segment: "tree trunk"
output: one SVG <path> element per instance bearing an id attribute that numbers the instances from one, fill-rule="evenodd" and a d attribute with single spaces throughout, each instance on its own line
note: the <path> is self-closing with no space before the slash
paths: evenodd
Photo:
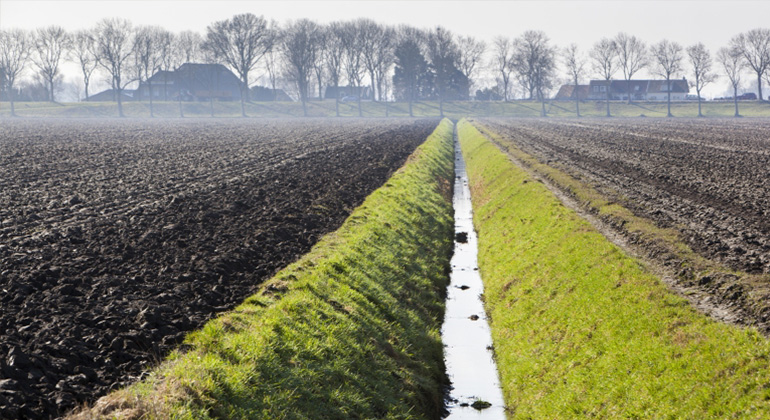
<path id="1" fill-rule="evenodd" d="M 631 78 L 627 79 L 627 93 L 628 97 L 627 104 L 629 104 L 629 106 L 632 102 L 631 91 Z"/>
<path id="2" fill-rule="evenodd" d="M 575 85 L 574 91 L 576 107 L 576 115 L 579 119 L 580 116 L 579 103 L 580 100 L 579 97 L 578 80 L 576 76 L 574 87 Z"/>
<path id="3" fill-rule="evenodd" d="M 245 104 L 244 89 L 242 86 L 241 91 L 241 95 L 240 101 L 241 103 L 242 117 L 246 118 L 245 117 L 247 116 L 245 112 Z"/>
<path id="4" fill-rule="evenodd" d="M 671 112 L 671 87 L 670 78 L 671 77 L 667 78 L 667 94 L 668 92 L 667 99 L 667 117 L 673 117 L 672 113 Z"/>
<path id="5" fill-rule="evenodd" d="M 148 82 L 149 99 L 150 105 L 150 117 L 153 118 L 154 118 L 153 99 L 153 97 L 152 84 Z"/>
<path id="6" fill-rule="evenodd" d="M 374 73 L 370 73 L 370 78 L 372 93 L 372 101 L 375 102 L 376 102 L 376 92 L 374 91 L 375 87 L 375 78 Z"/>
<path id="7" fill-rule="evenodd" d="M 168 100 L 167 93 L 167 72 L 164 72 L 164 101 L 166 101 Z"/>
<path id="8" fill-rule="evenodd" d="M 318 82 L 319 100 L 319 101 L 323 101 L 322 83 L 322 79 L 320 74 L 317 75 Z"/>
<path id="9" fill-rule="evenodd" d="M 54 91 L 54 82 L 53 78 L 49 78 L 50 96 L 50 102 L 55 102 Z"/>
<path id="10" fill-rule="evenodd" d="M 762 89 L 762 77 L 761 79 L 762 74 L 760 73 L 758 73 L 758 97 L 759 101 L 762 101 L 763 100 Z"/>
<path id="11" fill-rule="evenodd" d="M 737 91 L 737 85 L 735 85 L 734 88 L 734 93 L 733 97 L 734 99 L 735 115 L 733 116 L 737 117 L 740 117 L 738 106 Z"/>
<path id="12" fill-rule="evenodd" d="M 117 97 L 118 109 L 119 117 L 125 117 L 122 106 L 122 89 L 118 88 L 117 91 Z"/>
<path id="13" fill-rule="evenodd" d="M 541 117 L 546 117 L 545 100 L 544 96 L 541 90 L 538 89 L 538 95 L 540 99 L 541 103 Z"/>
<path id="14" fill-rule="evenodd" d="M 701 102 L 702 101 L 701 96 L 699 88 L 697 91 L 698 101 L 698 117 L 703 117 L 702 113 Z"/>
<path id="15" fill-rule="evenodd" d="M 359 117 L 363 117 L 364 115 L 361 111 L 361 95 L 358 95 L 358 115 Z M 360 91 L 359 92 L 360 94 Z"/>
<path id="16" fill-rule="evenodd" d="M 88 88 L 89 84 L 89 80 L 86 78 L 84 78 L 85 92 L 85 100 L 88 101 L 89 97 Z"/>
<path id="17" fill-rule="evenodd" d="M 362 91 L 360 87 L 359 86 L 358 93 L 358 102 L 357 100 L 358 106 L 358 113 L 359 117 L 362 117 L 361 96 Z"/>

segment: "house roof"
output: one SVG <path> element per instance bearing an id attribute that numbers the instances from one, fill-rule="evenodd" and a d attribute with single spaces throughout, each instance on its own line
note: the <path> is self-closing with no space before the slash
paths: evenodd
<path id="1" fill-rule="evenodd" d="M 648 93 L 668 93 L 666 80 L 651 80 L 648 89 Z M 686 80 L 682 79 L 671 80 L 671 93 L 689 93 L 689 86 Z"/>
<path id="2" fill-rule="evenodd" d="M 112 101 L 116 99 L 116 90 L 112 89 L 108 89 L 98 93 L 93 94 L 88 97 L 87 101 L 93 101 L 97 102 L 106 101 Z M 123 89 L 121 97 L 127 99 L 132 99 L 136 91 L 135 90 Z"/>
<path id="3" fill-rule="evenodd" d="M 557 94 L 556 93 L 555 99 L 575 99 L 575 94 L 576 90 L 574 85 L 565 84 L 561 86 Z M 578 99 L 585 99 L 588 97 L 590 85 L 577 85 L 577 93 Z"/>
<path id="4" fill-rule="evenodd" d="M 159 82 L 164 82 L 173 81 L 175 75 L 174 71 L 169 71 L 159 70 L 147 80 L 152 83 Z"/>
<path id="5" fill-rule="evenodd" d="M 635 94 L 667 93 L 665 80 L 642 79 L 640 80 L 630 80 L 630 86 L 631 92 Z M 625 80 L 610 80 L 610 92 L 613 94 L 627 94 L 629 87 L 629 82 Z M 689 86 L 686 79 L 671 79 L 672 88 L 671 93 L 689 93 Z M 589 86 L 607 86 L 608 82 L 605 80 L 591 80 Z"/>

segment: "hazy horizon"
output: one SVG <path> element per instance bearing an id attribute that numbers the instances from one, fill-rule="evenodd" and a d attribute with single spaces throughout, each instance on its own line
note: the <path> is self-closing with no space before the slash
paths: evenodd
<path id="1" fill-rule="evenodd" d="M 575 42 L 584 53 L 602 37 L 611 37 L 622 31 L 640 38 L 649 45 L 666 38 L 686 46 L 702 41 L 713 55 L 735 35 L 753 28 L 770 26 L 764 23 L 770 15 L 770 2 L 762 1 L 523 1 L 308 1 L 190 1 L 168 0 L 153 1 L 139 0 L 76 1 L 64 0 L 0 0 L 0 28 L 32 29 L 57 24 L 70 31 L 92 27 L 98 20 L 108 17 L 123 17 L 138 25 L 160 25 L 171 31 L 193 30 L 205 34 L 206 27 L 215 21 L 227 19 L 238 13 L 250 12 L 284 24 L 289 20 L 307 18 L 323 23 L 367 17 L 384 24 L 408 24 L 422 29 L 440 25 L 459 35 L 470 35 L 490 43 L 495 36 L 517 37 L 527 29 L 543 30 L 555 45 L 561 48 Z M 703 91 L 706 97 L 722 96 L 728 89 L 726 77 L 722 77 Z M 68 63 L 63 67 L 64 81 L 76 83 L 79 74 L 76 66 Z M 752 78 L 747 74 L 744 90 L 749 90 Z M 650 73 L 642 72 L 635 79 L 650 78 Z M 558 72 L 559 82 L 566 77 L 561 67 Z M 689 78 L 689 68 L 681 75 Z M 589 72 L 586 80 L 595 76 Z"/>

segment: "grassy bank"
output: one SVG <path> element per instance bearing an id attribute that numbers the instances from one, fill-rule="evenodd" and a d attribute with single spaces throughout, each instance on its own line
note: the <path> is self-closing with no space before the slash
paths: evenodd
<path id="1" fill-rule="evenodd" d="M 356 209 L 337 232 L 326 236 L 309 254 L 279 273 L 239 307 L 208 323 L 203 329 L 187 336 L 185 343 L 143 382 L 100 399 L 93 407 L 71 418 L 190 419 L 331 419 L 362 418 L 425 419 L 438 418 L 443 406 L 443 387 L 446 383 L 440 334 L 452 241 L 451 182 L 453 175 L 452 124 L 446 119 L 395 175 Z"/>
<path id="2" fill-rule="evenodd" d="M 444 116 L 451 118 L 460 118 L 470 116 L 510 117 L 540 117 L 541 105 L 535 101 L 517 100 L 509 102 L 452 101 L 444 102 Z M 15 104 L 17 116 L 33 118 L 45 117 L 70 118 L 114 117 L 118 115 L 117 104 L 112 102 L 53 103 L 33 103 L 21 102 Z M 304 116 L 300 102 L 254 102 L 246 104 L 246 115 L 253 118 L 291 118 Z M 667 110 L 665 102 L 643 102 L 628 104 L 622 101 L 611 102 L 611 112 L 614 117 L 666 117 Z M 362 103 L 362 117 L 409 117 L 408 103 L 386 103 L 369 101 Z M 746 117 L 770 117 L 770 102 L 746 101 L 739 104 L 741 114 Z M 707 117 L 732 117 L 735 111 L 731 102 L 710 102 L 703 103 L 703 114 Z M 336 112 L 334 100 L 308 102 L 308 115 L 312 117 L 336 117 Z M 214 102 L 213 115 L 217 118 L 241 118 L 240 101 L 228 102 Z M 545 105 L 548 117 L 575 117 L 575 106 L 573 102 L 553 101 Z M 211 118 L 212 110 L 209 103 L 187 102 L 182 104 L 185 117 Z M 433 100 L 413 103 L 413 116 L 418 117 L 436 117 L 440 115 L 439 104 Z M 154 116 L 162 118 L 180 118 L 179 104 L 175 102 L 154 102 Z M 149 103 L 137 102 L 125 102 L 124 113 L 128 118 L 148 118 L 150 114 Z M 697 101 L 672 103 L 672 113 L 677 117 L 697 117 Z M 607 114 L 604 102 L 585 102 L 580 105 L 581 114 L 585 117 L 603 117 Z M 359 117 L 358 104 L 354 102 L 339 103 L 340 117 Z M 3 101 L 0 105 L 0 117 L 10 117 L 10 105 Z"/>
<path id="3" fill-rule="evenodd" d="M 490 318 L 501 381 L 511 419 L 633 418 L 637 419 L 766 418 L 770 415 L 770 343 L 754 330 L 737 328 L 718 323 L 694 311 L 687 301 L 670 293 L 662 282 L 601 235 L 592 226 L 564 206 L 540 183 L 533 180 L 468 122 L 461 122 L 458 130 L 468 169 L 474 205 L 474 221 L 479 234 L 479 265 L 485 284 L 485 302 Z"/>

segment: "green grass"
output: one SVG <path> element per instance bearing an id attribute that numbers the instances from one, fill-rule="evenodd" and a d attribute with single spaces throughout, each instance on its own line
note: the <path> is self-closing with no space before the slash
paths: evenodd
<path id="1" fill-rule="evenodd" d="M 519 100 L 508 102 L 451 101 L 444 103 L 444 115 L 449 118 L 460 118 L 470 116 L 510 117 L 539 117 L 541 110 L 540 103 L 533 101 Z M 109 102 L 91 103 L 37 103 L 17 102 L 15 106 L 17 115 L 21 117 L 50 117 L 65 118 L 114 117 L 118 115 L 117 104 Z M 294 102 L 254 102 L 246 104 L 246 115 L 253 118 L 290 118 L 303 116 L 302 104 Z M 621 101 L 611 102 L 611 114 L 616 117 L 666 117 L 666 103 L 651 102 L 627 104 Z M 364 101 L 362 105 L 362 117 L 409 117 L 408 103 L 386 103 Z M 739 104 L 741 115 L 748 117 L 770 117 L 770 102 L 744 101 Z M 731 117 L 735 114 L 732 102 L 705 102 L 702 110 L 706 117 Z M 308 102 L 308 114 L 312 117 L 336 117 L 335 102 L 330 100 Z M 545 105 L 549 117 L 575 117 L 575 102 L 553 101 Z M 240 102 L 214 102 L 214 117 L 219 118 L 241 118 Z M 438 101 L 424 101 L 413 104 L 413 116 L 418 117 L 436 117 L 440 115 Z M 175 102 L 154 102 L 154 113 L 157 118 L 179 118 L 179 104 Z M 124 114 L 130 118 L 146 118 L 150 116 L 148 102 L 124 102 Z M 211 111 L 209 103 L 183 103 L 185 117 L 210 117 Z M 679 102 L 672 104 L 672 113 L 677 117 L 697 117 L 697 102 Z M 581 114 L 586 117 L 605 117 L 605 102 L 586 102 L 581 104 Z M 358 117 L 358 104 L 354 102 L 339 103 L 341 117 Z M 3 101 L 0 105 L 0 117 L 10 117 L 10 105 Z"/>
<path id="2" fill-rule="evenodd" d="M 606 239 L 589 224 L 559 202 L 542 184 L 532 179 L 469 123 L 464 121 L 458 126 L 462 148 L 467 162 L 474 207 L 474 222 L 479 234 L 479 265 L 485 284 L 485 302 L 490 318 L 499 371 L 510 419 L 578 419 L 582 418 L 671 419 L 761 419 L 770 417 L 770 343 L 755 330 L 737 328 L 716 322 L 692 309 L 686 300 L 672 294 L 660 280 Z"/>
<path id="3" fill-rule="evenodd" d="M 206 324 L 204 328 L 187 336 L 183 349 L 175 352 L 143 382 L 103 398 L 92 407 L 71 418 L 190 419 L 334 419 L 363 418 L 416 419 L 438 418 L 443 406 L 443 388 L 447 384 L 440 333 L 452 246 L 451 183 L 453 176 L 452 124 L 445 119 L 423 145 L 410 157 L 404 167 L 354 211 L 338 231 L 323 238 L 305 257 L 280 272 L 237 308 Z"/>

